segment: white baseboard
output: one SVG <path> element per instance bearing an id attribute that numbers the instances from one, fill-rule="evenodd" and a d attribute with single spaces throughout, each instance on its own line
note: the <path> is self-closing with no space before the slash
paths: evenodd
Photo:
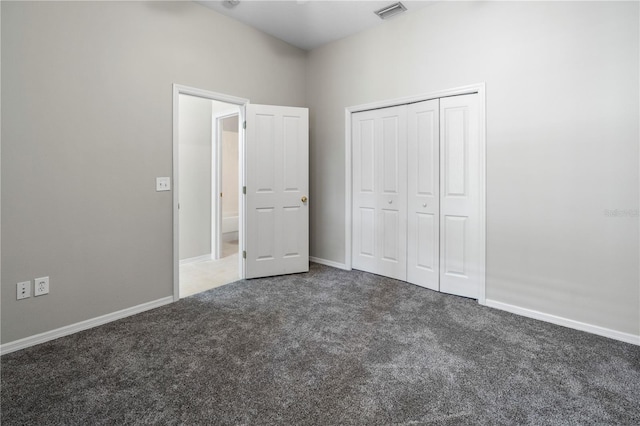
<path id="1" fill-rule="evenodd" d="M 226 232 L 222 234 L 222 240 L 225 242 L 229 242 L 238 241 L 239 239 L 239 232 L 237 231 L 229 231 L 231 232 Z"/>
<path id="2" fill-rule="evenodd" d="M 210 253 L 204 255 L 180 260 L 179 264 L 182 265 L 192 263 L 205 261 L 212 260 L 212 256 Z"/>
<path id="3" fill-rule="evenodd" d="M 73 324 L 49 331 L 0 345 L 0 355 L 4 355 L 19 350 L 82 331 L 120 319 L 127 317 L 165 305 L 174 302 L 173 295 L 163 298 L 148 302 L 118 311 Z"/>
<path id="4" fill-rule="evenodd" d="M 486 299 L 486 306 L 513 313 L 519 315 L 582 331 L 583 331 L 617 340 L 631 344 L 640 345 L 640 335 L 635 335 L 614 330 L 561 317 L 497 301 Z"/>
<path id="5" fill-rule="evenodd" d="M 316 257 L 310 256 L 309 259 L 312 262 L 324 265 L 333 267 L 344 270 L 351 270 L 347 268 L 345 264 Z"/>

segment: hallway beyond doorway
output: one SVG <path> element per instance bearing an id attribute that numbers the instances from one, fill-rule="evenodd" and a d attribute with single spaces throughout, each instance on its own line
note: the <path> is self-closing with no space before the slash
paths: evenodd
<path id="1" fill-rule="evenodd" d="M 223 240 L 222 254 L 222 258 L 217 260 L 209 260 L 200 262 L 196 262 L 180 265 L 180 297 L 186 297 L 239 280 L 240 276 L 238 272 L 238 259 L 239 253 L 238 240 L 228 242 Z"/>

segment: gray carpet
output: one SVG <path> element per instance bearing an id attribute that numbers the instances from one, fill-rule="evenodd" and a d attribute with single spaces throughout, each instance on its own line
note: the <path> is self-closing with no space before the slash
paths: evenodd
<path id="1" fill-rule="evenodd" d="M 314 264 L 308 274 L 236 282 L 164 307 L 1 357 L 1 419 L 3 425 L 92 424 L 284 424 L 288 425 L 553 424 L 640 424 L 640 347 L 544 323 L 477 305 L 477 301 L 441 294 L 398 281 L 356 271 L 348 272 Z"/>

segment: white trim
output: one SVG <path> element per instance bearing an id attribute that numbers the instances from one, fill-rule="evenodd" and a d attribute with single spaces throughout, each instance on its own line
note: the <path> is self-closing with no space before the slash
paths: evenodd
<path id="1" fill-rule="evenodd" d="M 486 305 L 486 101 L 485 84 L 482 83 L 477 86 L 479 113 L 479 140 L 480 148 L 478 152 L 479 158 L 479 167 L 478 182 L 480 187 L 478 216 L 480 223 L 480 240 L 479 265 L 478 265 L 481 282 L 478 289 L 478 303 L 482 305 Z"/>
<path id="2" fill-rule="evenodd" d="M 179 181 L 178 173 L 179 149 L 178 141 L 179 137 L 179 101 L 180 87 L 174 83 L 173 88 L 173 106 L 172 110 L 173 130 L 172 140 L 173 148 L 172 175 L 173 173 L 173 205 L 172 209 L 173 221 L 173 246 L 172 250 L 173 258 L 172 264 L 173 268 L 173 281 L 174 285 L 173 292 L 173 297 L 174 301 L 179 300 L 179 208 L 179 189 L 178 185 Z"/>
<path id="3" fill-rule="evenodd" d="M 521 307 L 489 299 L 485 299 L 486 306 L 526 317 L 551 323 L 573 329 L 590 333 L 620 341 L 636 345 L 640 345 L 640 335 L 635 335 L 614 330 L 574 320 Z"/>
<path id="4" fill-rule="evenodd" d="M 480 116 L 479 121 L 479 161 L 480 209 L 479 213 L 480 227 L 480 278 L 478 293 L 478 304 L 486 305 L 486 97 L 485 82 L 466 86 L 438 91 L 415 96 L 411 96 L 353 106 L 345 108 L 345 250 L 345 266 L 350 270 L 352 266 L 352 181 L 352 151 L 351 128 L 351 115 L 357 112 L 390 107 L 446 97 L 477 93 L 479 98 L 478 103 Z"/>
<path id="5" fill-rule="evenodd" d="M 352 270 L 352 182 L 352 141 L 351 136 L 352 130 L 351 126 L 352 122 L 351 117 L 352 112 L 350 108 L 345 108 L 345 194 L 345 265 L 347 269 Z"/>
<path id="6" fill-rule="evenodd" d="M 180 266 L 181 265 L 199 262 L 206 261 L 214 259 L 214 258 L 210 252 L 209 254 L 207 254 L 190 258 L 183 259 L 179 261 Z"/>
<path id="7" fill-rule="evenodd" d="M 173 297 L 169 296 L 163 298 L 148 302 L 118 311 L 52 330 L 0 345 L 0 355 L 4 355 L 19 350 L 36 345 L 85 330 L 153 309 L 173 302 Z"/>
<path id="8" fill-rule="evenodd" d="M 404 97 L 380 101 L 348 107 L 345 110 L 349 113 L 348 117 L 350 122 L 350 114 L 352 113 L 376 109 L 384 108 L 436 99 L 446 97 L 477 93 L 481 91 L 484 95 L 485 83 L 478 83 L 476 84 L 432 92 L 425 94 Z"/>
<path id="9" fill-rule="evenodd" d="M 243 255 L 246 249 L 246 239 L 245 234 L 246 226 L 246 195 L 243 190 L 246 183 L 246 156 L 245 152 L 246 140 L 246 132 L 245 127 L 247 114 L 246 111 L 248 102 L 240 107 L 240 114 L 238 122 L 238 130 L 240 137 L 239 142 L 240 142 L 238 154 L 239 156 L 239 185 L 238 190 L 240 195 L 238 200 L 239 204 L 239 227 L 238 231 L 239 251 L 238 262 L 240 273 L 240 279 L 246 279 L 246 262 Z"/>
<path id="10" fill-rule="evenodd" d="M 351 268 L 348 268 L 345 264 L 320 258 L 309 256 L 309 261 L 312 262 L 332 267 L 344 270 L 351 270 Z"/>
<path id="11" fill-rule="evenodd" d="M 241 124 L 245 118 L 245 106 L 249 103 L 249 99 L 242 98 L 177 84 L 173 84 L 173 178 L 173 301 L 179 300 L 179 214 L 178 206 L 179 198 L 178 166 L 179 168 L 179 147 L 178 143 L 179 135 L 179 94 L 195 96 L 207 99 L 234 104 L 239 106 L 239 120 L 241 148 L 239 153 L 240 157 L 240 172 L 242 177 L 240 185 L 244 185 L 244 139 L 245 135 Z M 241 220 L 239 228 L 240 246 L 240 251 L 244 250 L 244 220 Z M 239 263 L 240 277 L 244 278 L 245 274 L 242 256 L 240 256 Z M 243 197 L 241 197 L 239 214 L 241 218 L 244 218 L 244 208 Z"/>

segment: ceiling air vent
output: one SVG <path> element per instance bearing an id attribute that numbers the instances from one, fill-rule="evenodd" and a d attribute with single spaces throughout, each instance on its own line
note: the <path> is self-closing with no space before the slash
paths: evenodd
<path id="1" fill-rule="evenodd" d="M 377 15 L 382 19 L 386 19 L 406 11 L 406 7 L 400 2 L 397 2 L 374 12 Z"/>

